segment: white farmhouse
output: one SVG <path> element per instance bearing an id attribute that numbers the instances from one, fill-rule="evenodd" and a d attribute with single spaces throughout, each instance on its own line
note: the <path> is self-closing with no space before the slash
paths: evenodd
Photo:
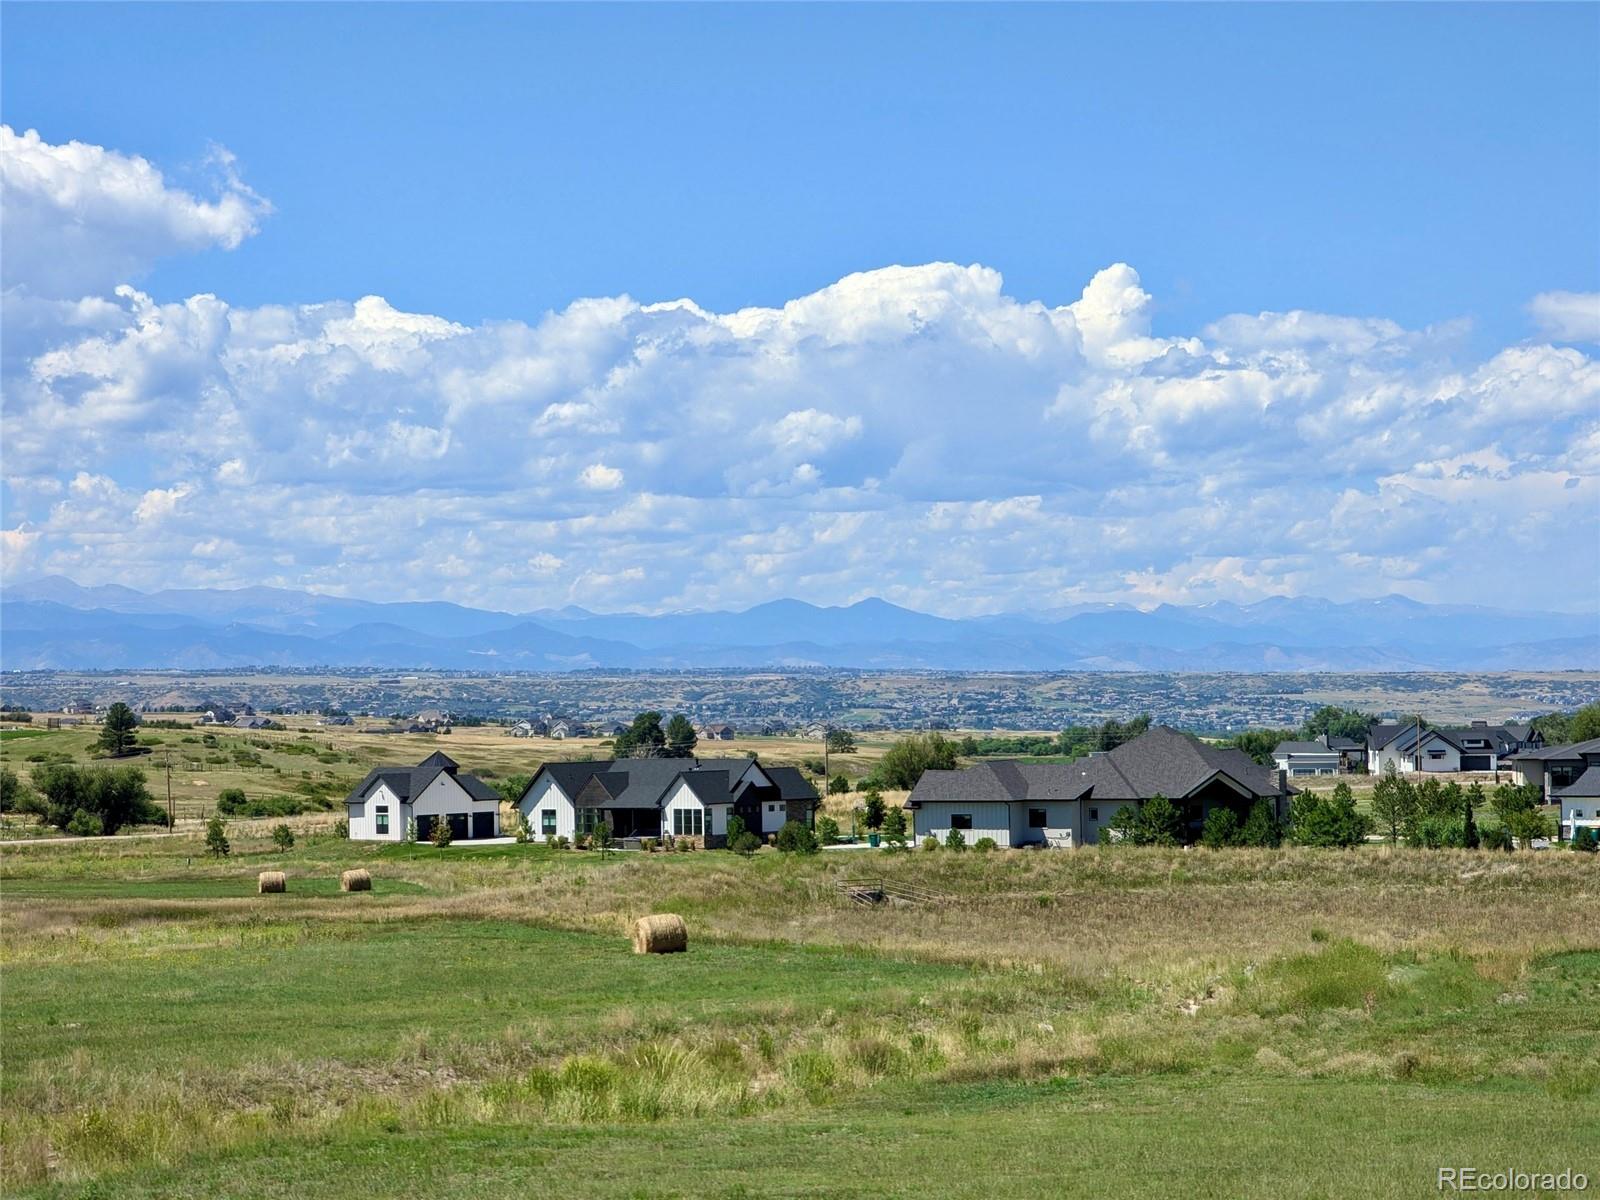
<path id="1" fill-rule="evenodd" d="M 775 834 L 791 819 L 810 824 L 820 797 L 803 775 L 794 767 L 764 767 L 752 759 L 645 758 L 546 763 L 539 769 L 517 806 L 534 841 L 589 834 L 602 820 L 617 838 L 686 838 L 696 844 L 714 847 L 724 844 L 729 816 L 739 815 L 748 831 L 762 837 Z"/>
<path id="2" fill-rule="evenodd" d="M 429 841 L 436 821 L 447 821 L 454 841 L 491 839 L 499 836 L 500 792 L 472 775 L 459 773 L 458 764 L 442 753 L 435 752 L 415 767 L 381 766 L 373 769 L 345 799 L 351 840 L 402 841 L 413 820 L 418 841 Z"/>

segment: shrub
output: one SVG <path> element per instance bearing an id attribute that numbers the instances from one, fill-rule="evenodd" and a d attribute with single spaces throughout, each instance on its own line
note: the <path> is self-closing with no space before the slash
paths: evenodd
<path id="1" fill-rule="evenodd" d="M 1481 843 L 1483 849 L 1509 852 L 1514 849 L 1514 842 L 1510 831 L 1503 825 L 1495 825 L 1482 830 Z"/>
<path id="2" fill-rule="evenodd" d="M 231 846 L 225 832 L 226 828 L 225 823 L 220 815 L 213 815 L 209 820 L 206 827 L 205 844 L 208 853 L 220 857 L 227 857 L 231 852 Z"/>
<path id="3" fill-rule="evenodd" d="M 817 818 L 816 827 L 816 833 L 822 844 L 828 845 L 836 844 L 840 839 L 840 830 L 836 821 L 827 815 Z"/>
<path id="4" fill-rule="evenodd" d="M 848 794 L 851 790 L 851 786 L 847 777 L 842 774 L 833 777 L 828 783 L 828 795 Z"/>
<path id="5" fill-rule="evenodd" d="M 1200 840 L 1202 845 L 1211 848 L 1223 848 L 1237 846 L 1241 841 L 1241 829 L 1235 813 L 1228 807 L 1218 807 L 1212 809 L 1206 816 Z"/>
<path id="6" fill-rule="evenodd" d="M 1124 804 L 1106 826 L 1111 835 L 1109 839 L 1102 839 L 1103 844 L 1174 846 L 1182 844 L 1185 828 L 1182 812 L 1165 797 L 1159 794 L 1139 805 Z"/>
<path id="7" fill-rule="evenodd" d="M 453 835 L 449 821 L 442 817 L 435 817 L 431 827 L 429 840 L 432 845 L 438 848 L 448 847 L 452 843 Z"/>
<path id="8" fill-rule="evenodd" d="M 744 819 L 736 814 L 728 816 L 726 835 L 727 844 L 731 847 L 737 842 L 741 835 L 745 834 L 748 828 Z"/>
<path id="9" fill-rule="evenodd" d="M 944 842 L 945 847 L 953 851 L 960 852 L 966 850 L 966 838 L 960 829 L 950 828 L 947 833 Z"/>
<path id="10" fill-rule="evenodd" d="M 247 803 L 247 797 L 242 789 L 234 788 L 221 789 L 217 796 L 215 806 L 217 812 L 229 815 L 237 814 Z"/>
<path id="11" fill-rule="evenodd" d="M 1295 797 L 1291 811 L 1290 838 L 1294 843 L 1305 846 L 1348 847 L 1363 843 L 1371 827 L 1370 819 L 1356 811 L 1349 785 L 1341 780 L 1326 799 L 1309 790 Z"/>
<path id="12" fill-rule="evenodd" d="M 99 816 L 81 808 L 76 810 L 68 822 L 65 831 L 76 836 L 100 836 L 104 833 L 103 822 Z"/>
<path id="13" fill-rule="evenodd" d="M 810 827 L 803 822 L 790 820 L 784 824 L 777 837 L 777 847 L 781 852 L 808 855 L 817 853 L 820 848 L 816 835 Z"/>
<path id="14" fill-rule="evenodd" d="M 554 849 L 563 850 L 570 848 L 570 839 L 565 835 L 557 835 L 547 841 Z"/>
<path id="15" fill-rule="evenodd" d="M 123 825 L 165 823 L 165 812 L 153 803 L 145 787 L 145 774 L 137 768 L 88 768 L 60 762 L 52 762 L 34 771 L 34 782 L 43 799 L 43 816 L 48 823 L 64 831 L 80 809 L 97 816 L 105 834 L 115 834 Z"/>
<path id="16" fill-rule="evenodd" d="M 655 839 L 646 837 L 640 839 L 640 850 L 646 853 L 654 853 L 656 849 L 657 844 Z"/>
<path id="17" fill-rule="evenodd" d="M 1600 850 L 1600 838 L 1598 838 L 1594 829 L 1587 827 L 1578 827 L 1574 832 L 1570 845 L 1572 850 L 1580 852 L 1593 854 Z"/>
<path id="18" fill-rule="evenodd" d="M 936 851 L 939 847 L 939 842 L 933 835 L 929 834 L 923 840 L 921 844 L 921 849 L 925 852 L 929 852 Z"/>
<path id="19" fill-rule="evenodd" d="M 344 817 L 340 817 L 333 823 L 333 830 L 334 836 L 341 838 L 349 838 L 349 824 L 348 819 Z"/>
<path id="20" fill-rule="evenodd" d="M 676 841 L 676 851 L 679 853 L 688 853 L 692 851 L 694 847 L 691 841 L 687 838 L 678 838 Z"/>
<path id="21" fill-rule="evenodd" d="M 761 845 L 760 840 L 756 835 L 747 831 L 742 831 L 736 838 L 730 839 L 729 845 L 732 850 L 742 855 L 748 856 L 756 852 Z"/>
<path id="22" fill-rule="evenodd" d="M 25 804 L 32 796 L 32 791 L 11 768 L 0 768 L 0 814 L 15 811 L 29 811 Z"/>
<path id="23" fill-rule="evenodd" d="M 1283 830 L 1276 814 L 1276 802 L 1267 798 L 1260 798 L 1252 806 L 1240 834 L 1239 844 L 1252 847 L 1276 847 L 1282 843 Z"/>
<path id="24" fill-rule="evenodd" d="M 274 844 L 280 851 L 288 851 L 295 845 L 295 838 L 293 832 L 287 824 L 279 823 L 272 831 L 271 837 Z"/>
<path id="25" fill-rule="evenodd" d="M 998 845 L 995 839 L 991 837 L 985 836 L 977 840 L 974 844 L 973 849 L 978 852 L 988 852 L 998 850 Z"/>

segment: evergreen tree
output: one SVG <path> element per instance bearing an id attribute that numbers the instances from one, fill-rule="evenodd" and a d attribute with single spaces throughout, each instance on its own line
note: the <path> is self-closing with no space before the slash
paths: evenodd
<path id="1" fill-rule="evenodd" d="M 883 823 L 883 837 L 892 849 L 904 849 L 908 834 L 905 813 L 901 808 L 895 807 L 886 812 Z"/>
<path id="2" fill-rule="evenodd" d="M 225 832 L 226 826 L 221 816 L 213 815 L 209 820 L 206 827 L 205 844 L 208 853 L 220 857 L 227 857 L 231 852 L 231 846 Z"/>
<path id="3" fill-rule="evenodd" d="M 887 816 L 885 804 L 881 795 L 875 790 L 870 790 L 865 794 L 864 803 L 864 823 L 869 830 L 878 830 L 883 827 Z"/>
<path id="4" fill-rule="evenodd" d="M 126 755 L 135 745 L 138 718 L 124 702 L 113 703 L 106 715 L 97 745 L 105 754 L 112 756 Z"/>
<path id="5" fill-rule="evenodd" d="M 1481 841 L 1475 818 L 1475 808 L 1481 806 L 1485 798 L 1482 784 L 1475 781 L 1465 792 L 1465 806 L 1463 836 L 1463 847 L 1470 849 L 1479 849 Z"/>
<path id="6" fill-rule="evenodd" d="M 1417 815 L 1418 799 L 1416 790 L 1409 781 L 1400 777 L 1392 761 L 1386 767 L 1383 775 L 1374 786 L 1371 809 L 1375 820 L 1391 844 L 1397 843 L 1401 835 L 1411 824 Z"/>
<path id="7" fill-rule="evenodd" d="M 665 728 L 666 754 L 671 757 L 692 757 L 698 738 L 692 723 L 683 713 L 672 715 Z"/>
<path id="8" fill-rule="evenodd" d="M 637 714 L 629 728 L 615 739 L 614 750 L 616 757 L 636 757 L 640 758 L 661 756 L 668 740 L 661 724 L 662 714 L 657 711 L 646 711 Z"/>

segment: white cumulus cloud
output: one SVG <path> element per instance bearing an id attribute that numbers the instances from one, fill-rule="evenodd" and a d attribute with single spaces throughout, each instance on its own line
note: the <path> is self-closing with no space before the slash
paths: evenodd
<path id="1" fill-rule="evenodd" d="M 240 180 L 231 154 L 214 147 L 208 163 L 217 194 L 208 200 L 169 185 L 162 172 L 146 159 L 74 141 L 52 146 L 31 129 L 19 135 L 9 126 L 0 124 L 0 236 L 6 244 L 1 278 L 6 288 L 20 285 L 39 296 L 73 299 L 135 279 L 161 257 L 213 247 L 232 249 L 256 231 L 272 207 Z"/>

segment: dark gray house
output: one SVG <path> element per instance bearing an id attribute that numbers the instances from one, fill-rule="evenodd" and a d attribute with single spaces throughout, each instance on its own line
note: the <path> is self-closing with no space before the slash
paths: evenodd
<path id="1" fill-rule="evenodd" d="M 1193 837 L 1197 837 L 1210 810 L 1223 805 L 1236 811 L 1242 821 L 1258 799 L 1271 800 L 1280 819 L 1286 816 L 1291 791 L 1282 771 L 1259 765 L 1241 750 L 1216 748 L 1169 727 L 1158 726 L 1115 749 L 1065 764 L 1030 764 L 1004 760 L 987 762 L 961 770 L 924 772 L 907 801 L 917 837 L 945 838 L 951 829 L 961 830 L 968 843 L 987 836 L 1001 846 L 1092 844 L 1120 809 L 1162 795 L 1181 808 Z"/>

